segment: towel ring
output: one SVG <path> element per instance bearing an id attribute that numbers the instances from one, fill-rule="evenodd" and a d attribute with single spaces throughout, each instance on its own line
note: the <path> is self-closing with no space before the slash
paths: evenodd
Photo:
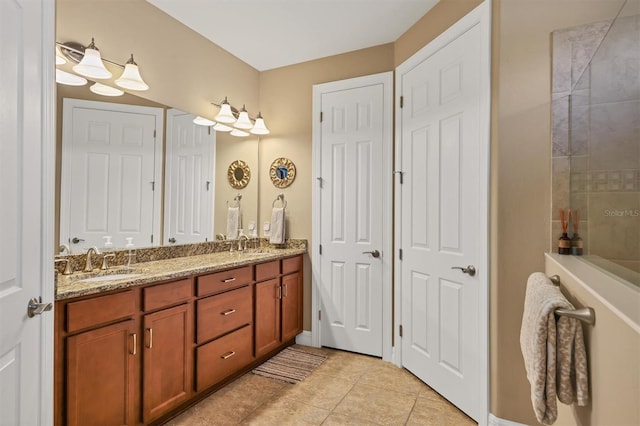
<path id="1" fill-rule="evenodd" d="M 279 200 L 282 204 L 282 208 L 286 208 L 287 204 L 287 202 L 284 198 L 284 194 L 280 193 L 277 197 L 273 202 L 272 205 L 274 208 L 277 203 Z"/>
<path id="2" fill-rule="evenodd" d="M 227 202 L 227 206 L 230 207 L 240 207 L 240 201 L 242 197 L 242 196 L 239 192 L 233 199 L 231 203 L 230 204 L 228 200 Z"/>

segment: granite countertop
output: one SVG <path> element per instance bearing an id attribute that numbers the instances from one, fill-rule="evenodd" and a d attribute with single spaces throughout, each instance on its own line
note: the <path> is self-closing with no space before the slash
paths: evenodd
<path id="1" fill-rule="evenodd" d="M 282 249 L 261 249 L 257 251 L 237 252 L 230 253 L 226 251 L 208 254 L 196 255 L 132 264 L 130 268 L 112 266 L 107 272 L 98 270 L 91 273 L 84 273 L 78 272 L 71 275 L 64 275 L 58 274 L 55 300 L 61 300 L 119 289 L 123 289 L 164 280 L 177 279 L 190 276 L 215 272 L 237 267 L 283 258 L 305 253 L 307 248 L 286 248 Z M 93 277 L 94 281 L 84 281 Z M 121 279 L 113 275 L 122 275 Z M 110 278 L 100 278 L 106 276 Z"/>

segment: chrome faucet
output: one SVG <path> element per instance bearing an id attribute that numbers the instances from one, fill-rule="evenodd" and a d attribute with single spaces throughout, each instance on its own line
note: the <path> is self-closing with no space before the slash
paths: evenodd
<path id="1" fill-rule="evenodd" d="M 85 266 L 83 270 L 85 272 L 91 272 L 93 269 L 91 258 L 92 253 L 94 253 L 98 255 L 101 254 L 98 248 L 94 246 L 88 249 L 86 255 L 86 261 Z"/>
<path id="2" fill-rule="evenodd" d="M 68 258 L 55 258 L 54 260 L 54 264 L 56 264 L 60 262 L 65 262 L 65 267 L 63 272 L 61 273 L 64 275 L 69 275 L 73 272 L 71 268 L 70 259 Z"/>
<path id="3" fill-rule="evenodd" d="M 243 234 L 242 234 L 237 238 L 238 244 L 238 251 L 246 250 L 247 248 L 247 243 L 249 239 L 247 235 Z M 243 243 L 244 240 L 244 245 Z"/>
<path id="4" fill-rule="evenodd" d="M 59 247 L 59 254 L 64 254 L 66 250 L 66 254 L 71 254 L 69 246 L 66 244 L 61 244 Z"/>

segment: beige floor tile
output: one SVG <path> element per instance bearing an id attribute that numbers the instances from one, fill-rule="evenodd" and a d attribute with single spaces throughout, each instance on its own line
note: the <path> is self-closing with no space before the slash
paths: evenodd
<path id="1" fill-rule="evenodd" d="M 336 377 L 354 382 L 358 381 L 366 371 L 372 368 L 382 362 L 380 359 L 372 357 L 345 352 L 337 351 L 333 351 L 328 357 L 315 371 Z"/>
<path id="2" fill-rule="evenodd" d="M 474 421 L 442 398 L 439 400 L 428 398 L 418 398 L 414 407 L 408 420 L 407 425 L 436 426 L 449 426 L 453 425 L 457 426 L 476 425 Z"/>
<path id="3" fill-rule="evenodd" d="M 315 372 L 301 382 L 287 389 L 280 394 L 282 398 L 293 400 L 316 407 L 328 410 L 334 409 L 337 405 L 353 387 L 354 383 L 351 381 L 324 374 L 319 372 Z"/>
<path id="4" fill-rule="evenodd" d="M 405 423 L 409 416 L 415 402 L 416 398 L 410 395 L 358 383 L 354 387 L 345 397 L 339 405 L 334 409 L 334 413 L 384 425 L 401 425 Z"/>
<path id="5" fill-rule="evenodd" d="M 322 426 L 381 426 L 377 423 L 375 423 L 364 420 L 358 419 L 352 417 L 344 416 L 331 413 L 327 418 L 322 424 Z"/>
<path id="6" fill-rule="evenodd" d="M 368 369 L 359 380 L 358 384 L 364 384 L 394 391 L 406 393 L 417 397 L 427 386 L 413 375 L 403 368 L 398 367 L 391 363 L 382 362 L 377 364 L 375 368 Z"/>
<path id="7" fill-rule="evenodd" d="M 327 417 L 330 413 L 330 411 L 304 404 L 291 400 L 276 397 L 260 407 L 239 424 L 246 425 L 263 425 L 267 426 L 284 425 L 320 425 Z"/>

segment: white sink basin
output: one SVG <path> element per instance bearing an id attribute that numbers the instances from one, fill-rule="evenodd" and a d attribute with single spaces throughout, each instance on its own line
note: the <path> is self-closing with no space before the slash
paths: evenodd
<path id="1" fill-rule="evenodd" d="M 130 273 L 128 274 L 117 274 L 103 275 L 85 279 L 80 280 L 77 282 L 98 282 L 105 281 L 118 280 L 132 278 L 142 275 L 137 273 Z"/>

